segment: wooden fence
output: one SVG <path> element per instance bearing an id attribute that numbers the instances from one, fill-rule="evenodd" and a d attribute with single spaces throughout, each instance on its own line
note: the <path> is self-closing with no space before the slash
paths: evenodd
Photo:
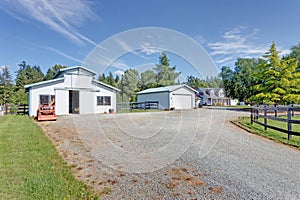
<path id="1" fill-rule="evenodd" d="M 157 101 L 146 101 L 144 102 L 131 102 L 130 105 L 130 111 L 134 110 L 135 109 L 159 109 L 159 102 Z"/>
<path id="2" fill-rule="evenodd" d="M 293 131 L 292 128 L 292 124 L 300 124 L 300 120 L 295 120 L 292 118 L 296 115 L 299 115 L 300 109 L 300 107 L 292 105 L 288 106 L 268 106 L 264 105 L 266 106 L 252 106 L 251 109 L 251 124 L 255 123 L 264 126 L 264 131 L 268 128 L 282 132 L 288 134 L 288 140 L 292 139 L 292 135 L 300 136 L 300 132 Z M 273 126 L 268 124 L 268 119 L 277 121 L 284 122 L 287 124 L 287 128 L 285 129 Z M 259 119 L 260 118 L 264 118 L 263 123 L 258 121 Z"/>
<path id="3" fill-rule="evenodd" d="M 0 113 L 1 111 L 1 115 L 13 114 L 17 114 L 26 115 L 28 114 L 28 105 L 26 104 L 22 104 L 18 105 L 14 104 L 8 104 L 1 106 Z"/>

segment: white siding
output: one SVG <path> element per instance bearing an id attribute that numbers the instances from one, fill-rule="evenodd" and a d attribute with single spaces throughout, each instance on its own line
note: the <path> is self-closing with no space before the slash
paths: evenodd
<path id="1" fill-rule="evenodd" d="M 99 86 L 95 88 L 96 90 L 96 88 L 101 91 L 95 93 L 94 98 L 94 105 L 96 109 L 95 112 L 98 113 L 108 113 L 109 111 L 109 109 L 113 109 L 116 113 L 116 91 L 115 91 L 104 86 L 99 85 Z M 97 106 L 97 96 L 111 96 L 111 105 L 101 105 Z"/>
<path id="2" fill-rule="evenodd" d="M 56 108 L 56 114 L 59 115 L 65 115 L 69 114 L 69 91 L 67 90 L 55 90 L 55 98 L 56 104 L 55 102 Z"/>
<path id="3" fill-rule="evenodd" d="M 71 79 L 71 83 L 70 87 L 79 88 L 87 88 L 91 87 L 91 85 L 92 77 L 90 77 L 83 75 L 68 75 Z"/>
<path id="4" fill-rule="evenodd" d="M 29 91 L 29 116 L 36 116 L 39 104 L 39 96 L 42 95 L 55 95 L 55 91 L 54 88 L 57 87 L 61 87 L 63 86 L 63 82 L 58 82 L 56 83 L 49 84 L 42 86 L 44 87 L 37 86 L 33 86 Z"/>
<path id="5" fill-rule="evenodd" d="M 95 92 L 89 91 L 85 91 L 81 90 L 83 91 L 79 91 L 79 113 L 82 114 L 91 114 L 95 113 L 95 100 L 94 98 Z"/>
<path id="6" fill-rule="evenodd" d="M 137 95 L 137 102 L 152 101 L 159 101 L 159 109 L 161 109 L 170 108 L 169 101 L 169 92 L 159 92 L 157 93 L 140 94 Z"/>
<path id="7" fill-rule="evenodd" d="M 196 92 L 192 91 L 186 87 L 181 87 L 183 88 L 180 88 L 171 92 L 171 107 L 175 107 L 175 109 L 190 109 L 194 107 L 195 105 L 195 93 Z"/>
<path id="8" fill-rule="evenodd" d="M 174 107 L 176 109 L 189 109 L 193 108 L 192 95 L 190 94 L 172 94 L 171 101 L 171 107 Z"/>
<path id="9" fill-rule="evenodd" d="M 83 70 L 80 75 L 76 74 L 76 70 L 72 70 L 71 74 L 64 74 L 65 79 L 57 82 L 45 83 L 38 85 L 31 86 L 29 89 L 29 116 L 36 116 L 39 103 L 39 96 L 44 94 L 45 95 L 55 95 L 56 115 L 64 115 L 69 114 L 69 90 L 79 90 L 79 110 L 80 114 L 85 114 L 100 113 L 109 112 L 109 109 L 114 109 L 116 112 L 116 90 L 102 85 L 98 83 L 93 83 L 93 77 L 90 73 L 90 75 Z M 97 96 L 111 96 L 111 106 L 97 106 Z"/>

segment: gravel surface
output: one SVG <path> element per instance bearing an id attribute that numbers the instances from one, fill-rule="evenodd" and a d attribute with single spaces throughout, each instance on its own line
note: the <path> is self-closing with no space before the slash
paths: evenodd
<path id="1" fill-rule="evenodd" d="M 248 113 L 222 110 L 196 109 L 198 110 L 124 114 L 76 115 L 59 117 L 57 122 L 44 122 L 38 123 L 57 148 L 59 152 L 73 170 L 76 176 L 84 181 L 100 195 L 102 199 L 300 199 L 300 151 L 294 149 L 246 132 L 233 125 L 229 121 L 240 116 L 248 116 Z"/>

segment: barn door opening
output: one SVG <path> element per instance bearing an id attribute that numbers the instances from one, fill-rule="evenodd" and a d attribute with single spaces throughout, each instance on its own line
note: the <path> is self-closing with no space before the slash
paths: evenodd
<path id="1" fill-rule="evenodd" d="M 78 114 L 79 114 L 79 91 L 71 90 L 69 92 L 69 113 Z"/>

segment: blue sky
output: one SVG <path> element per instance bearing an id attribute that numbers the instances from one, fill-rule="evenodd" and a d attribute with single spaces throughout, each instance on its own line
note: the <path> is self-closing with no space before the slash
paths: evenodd
<path id="1" fill-rule="evenodd" d="M 55 64 L 60 64 L 70 66 L 81 65 L 85 58 L 97 45 L 113 35 L 132 29 L 147 27 L 160 27 L 180 32 L 193 39 L 201 45 L 213 60 L 218 70 L 224 65 L 233 67 L 237 57 L 258 57 L 268 50 L 271 43 L 275 41 L 279 50 L 284 54 L 288 53 L 290 47 L 299 43 L 300 29 L 299 23 L 300 15 L 300 0 L 251 0 L 246 1 L 234 0 L 190 0 L 186 1 L 176 0 L 148 0 L 101 0 L 97 1 L 81 0 L 70 0 L 66 1 L 58 0 L 39 1 L 23 0 L 1 0 L 0 5 L 0 43 L 1 47 L 0 56 L 0 66 L 8 66 L 12 74 L 18 69 L 18 64 L 24 61 L 32 65 L 39 65 L 44 73 L 47 69 Z M 147 49 L 139 51 L 139 57 L 135 51 L 122 56 L 115 62 L 110 70 L 117 73 L 129 68 L 151 68 L 158 60 L 159 52 L 152 49 Z M 170 53 L 170 63 L 177 66 L 184 76 L 196 73 L 192 66 L 183 59 L 174 54 Z"/>

